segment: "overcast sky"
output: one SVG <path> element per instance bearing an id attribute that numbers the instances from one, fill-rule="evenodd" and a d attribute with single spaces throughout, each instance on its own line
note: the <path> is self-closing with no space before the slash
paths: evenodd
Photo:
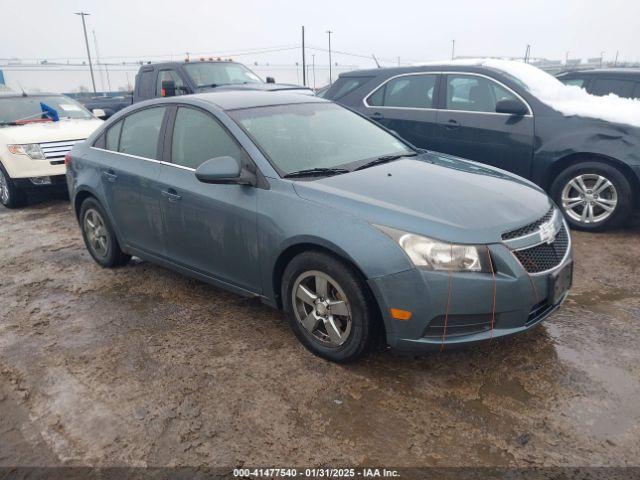
<path id="1" fill-rule="evenodd" d="M 456 39 L 456 55 L 491 56 L 523 56 L 527 43 L 532 45 L 531 56 L 563 60 L 568 50 L 571 58 L 599 57 L 601 51 L 611 60 L 618 49 L 621 60 L 640 60 L 640 2 L 633 0 L 549 0 L 527 1 L 505 0 L 457 0 L 453 1 L 401 0 L 385 1 L 313 0 L 230 1 L 178 0 L 55 0 L 0 0 L 3 23 L 0 29 L 0 58 L 47 59 L 85 57 L 85 48 L 80 19 L 72 13 L 83 9 L 92 15 L 87 18 L 89 34 L 95 29 L 102 58 L 117 57 L 155 61 L 154 55 L 174 55 L 182 59 L 185 51 L 215 53 L 240 52 L 251 49 L 300 44 L 300 25 L 306 25 L 308 45 L 327 48 L 326 29 L 334 30 L 332 46 L 336 50 L 377 56 L 388 64 L 400 56 L 402 63 L 449 58 L 451 51 L 451 39 Z M 301 59 L 298 49 L 261 55 L 235 56 L 237 60 L 292 64 Z M 371 67 L 373 63 L 366 59 L 337 55 L 333 60 L 343 64 Z M 316 64 L 327 63 L 326 52 L 308 51 L 316 54 Z"/>

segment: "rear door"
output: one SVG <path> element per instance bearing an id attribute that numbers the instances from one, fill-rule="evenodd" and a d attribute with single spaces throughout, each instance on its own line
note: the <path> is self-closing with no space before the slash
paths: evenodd
<path id="1" fill-rule="evenodd" d="M 106 151 L 101 169 L 102 180 L 109 209 L 113 216 L 118 230 L 128 245 L 151 254 L 161 256 L 165 254 L 160 198 L 160 187 L 158 180 L 160 173 L 159 159 L 161 144 L 161 132 L 165 125 L 165 115 L 168 110 L 164 107 L 150 107 L 131 113 L 108 129 L 106 135 L 105 147 Z"/>
<path id="2" fill-rule="evenodd" d="M 250 162 L 249 157 L 222 124 L 210 113 L 193 107 L 179 106 L 172 116 L 165 145 L 167 163 L 162 165 L 161 182 L 168 237 L 168 253 L 172 261 L 197 272 L 204 274 L 253 292 L 260 292 L 257 244 L 256 207 L 256 189 L 250 186 L 227 184 L 204 184 L 195 177 L 195 169 L 206 160 L 223 156 L 231 156 L 243 162 Z"/>
<path id="3" fill-rule="evenodd" d="M 366 115 L 392 130 L 411 143 L 419 147 L 427 149 L 434 149 L 434 142 L 437 132 L 437 112 L 435 108 L 436 90 L 439 77 L 439 73 L 416 73 L 393 77 L 381 85 L 373 92 L 364 99 L 364 111 Z"/>
<path id="4" fill-rule="evenodd" d="M 522 101 L 514 92 L 502 84 L 482 75 L 463 73 L 447 73 L 443 79 L 444 108 L 438 112 L 438 135 L 437 149 L 443 152 L 495 166 L 525 177 L 529 176 L 533 152 L 534 132 L 534 124 L 531 108 L 528 115 L 519 116 L 495 112 L 496 102 L 503 99 L 512 99 Z"/>

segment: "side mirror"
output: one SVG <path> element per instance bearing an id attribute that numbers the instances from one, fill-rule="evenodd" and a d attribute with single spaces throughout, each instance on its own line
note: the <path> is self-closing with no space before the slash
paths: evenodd
<path id="1" fill-rule="evenodd" d="M 161 96 L 164 97 L 171 97 L 176 95 L 176 86 L 174 81 L 172 80 L 163 80 L 161 84 Z"/>
<path id="2" fill-rule="evenodd" d="M 275 83 L 275 81 L 274 77 L 272 77 L 268 76 L 267 78 L 266 76 L 266 83 L 271 83 L 271 84 Z"/>
<path id="3" fill-rule="evenodd" d="M 195 174 L 196 178 L 203 183 L 218 184 L 232 184 L 255 185 L 256 181 L 253 174 L 243 169 L 240 162 L 235 158 L 228 156 L 223 156 L 211 159 L 204 162 L 196 169 Z"/>
<path id="4" fill-rule="evenodd" d="M 107 116 L 106 112 L 102 109 L 94 109 L 93 108 L 92 113 L 96 118 L 102 119 L 105 119 Z"/>
<path id="5" fill-rule="evenodd" d="M 522 116 L 527 114 L 528 110 L 525 104 L 518 100 L 512 99 L 504 99 L 497 102 L 495 109 L 496 113 L 503 113 L 513 115 Z"/>

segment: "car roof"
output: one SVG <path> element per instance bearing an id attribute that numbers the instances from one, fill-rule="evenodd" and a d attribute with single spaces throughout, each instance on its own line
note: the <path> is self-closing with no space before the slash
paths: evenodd
<path id="1" fill-rule="evenodd" d="M 179 65 L 199 64 L 204 63 L 212 63 L 219 64 L 217 63 L 232 64 L 236 64 L 240 63 L 230 60 L 195 60 L 189 61 L 183 60 L 181 61 L 155 62 L 146 63 L 141 66 L 144 69 L 148 69 L 168 67 Z"/>
<path id="2" fill-rule="evenodd" d="M 443 71 L 468 72 L 490 72 L 505 73 L 500 70 L 491 66 L 483 65 L 479 63 L 470 63 L 450 62 L 442 61 L 444 62 L 419 64 L 410 66 L 398 67 L 385 67 L 352 71 L 339 74 L 342 77 L 364 77 L 384 75 L 397 75 L 405 73 L 426 72 L 434 71 L 437 72 Z"/>
<path id="3" fill-rule="evenodd" d="M 270 92 L 268 91 L 215 91 L 190 95 L 183 97 L 173 97 L 178 101 L 188 98 L 201 100 L 215 105 L 224 110 L 230 110 L 280 105 L 310 103 L 331 103 L 326 100 L 321 98 L 302 94 L 288 93 L 281 91 Z"/>
<path id="4" fill-rule="evenodd" d="M 640 76 L 640 68 L 603 68 L 601 69 L 592 69 L 572 70 L 563 72 L 558 76 L 572 75 L 572 76 L 585 74 L 592 75 L 606 75 L 627 76 Z"/>

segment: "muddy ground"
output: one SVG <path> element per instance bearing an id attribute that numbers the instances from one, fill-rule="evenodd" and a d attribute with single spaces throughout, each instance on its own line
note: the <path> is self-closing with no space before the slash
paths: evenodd
<path id="1" fill-rule="evenodd" d="M 311 465 L 474 466 L 531 466 L 640 465 L 640 220 L 627 229 L 606 234 L 575 233 L 575 286 L 563 309 L 529 333 L 501 343 L 414 358 L 383 352 L 348 366 L 335 365 L 312 356 L 296 340 L 278 311 L 139 260 L 117 270 L 101 270 L 88 256 L 67 201 L 48 198 L 15 212 L 0 208 L 0 465 L 120 465 L 307 466 Z"/>

